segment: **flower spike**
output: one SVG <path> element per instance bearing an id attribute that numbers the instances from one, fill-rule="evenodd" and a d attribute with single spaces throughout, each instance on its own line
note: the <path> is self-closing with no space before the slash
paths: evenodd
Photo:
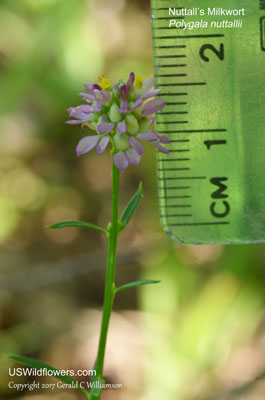
<path id="1" fill-rule="evenodd" d="M 154 88 L 156 82 L 155 78 L 151 78 L 145 81 L 138 75 L 131 71 L 127 82 L 123 82 L 120 78 L 114 85 L 104 76 L 99 79 L 98 83 L 85 83 L 84 85 L 86 92 L 78 93 L 86 103 L 79 106 L 68 108 L 68 115 L 73 118 L 65 122 L 70 125 L 81 124 L 82 128 L 89 128 L 95 131 L 95 135 L 87 136 L 80 140 L 76 149 L 78 157 L 79 156 L 87 153 L 96 147 L 97 153 L 102 154 L 110 142 L 112 146 L 113 161 L 117 168 L 122 171 L 126 170 L 129 164 L 138 165 L 144 152 L 144 148 L 140 141 L 152 143 L 161 153 L 170 154 L 165 145 L 169 144 L 169 139 L 164 135 L 160 135 L 155 130 L 155 116 L 156 112 L 160 111 L 166 106 L 166 101 L 160 98 L 153 98 L 160 93 L 160 89 Z"/>

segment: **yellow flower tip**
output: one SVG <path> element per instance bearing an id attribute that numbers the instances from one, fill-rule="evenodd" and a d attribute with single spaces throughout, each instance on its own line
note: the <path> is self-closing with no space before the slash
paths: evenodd
<path id="1" fill-rule="evenodd" d="M 136 74 L 135 75 L 135 82 L 134 82 L 136 90 L 137 89 L 141 89 L 143 84 L 143 78 L 140 76 Z"/>
<path id="2" fill-rule="evenodd" d="M 111 84 L 110 80 L 103 75 L 102 79 L 100 76 L 98 79 L 98 83 L 100 87 L 104 90 L 110 91 L 111 85 Z"/>

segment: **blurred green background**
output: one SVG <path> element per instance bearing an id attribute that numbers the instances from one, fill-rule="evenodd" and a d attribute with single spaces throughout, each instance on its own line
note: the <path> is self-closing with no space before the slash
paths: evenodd
<path id="1" fill-rule="evenodd" d="M 125 79 L 132 70 L 146 78 L 152 77 L 152 50 L 149 0 L 121 0 L 0 0 L 0 266 L 1 270 L 0 291 L 0 353 L 17 353 L 37 358 L 63 369 L 91 369 L 95 358 L 102 304 L 106 242 L 99 234 L 74 228 L 58 231 L 45 230 L 44 225 L 62 220 L 80 219 L 103 225 L 108 222 L 110 211 L 110 160 L 107 153 L 99 157 L 94 152 L 77 160 L 74 147 L 83 135 L 81 128 L 64 125 L 67 118 L 66 107 L 79 105 L 83 82 L 94 81 L 104 74 L 114 81 L 119 77 Z M 117 296 L 109 337 L 105 373 L 107 383 L 123 383 L 123 391 L 106 391 L 103 399 L 180 400 L 213 400 L 222 399 L 261 400 L 265 398 L 265 381 L 261 378 L 265 370 L 264 265 L 265 245 L 225 246 L 181 246 L 170 241 L 160 227 L 157 195 L 155 150 L 147 147 L 140 168 L 130 167 L 121 177 L 121 207 L 126 204 L 142 179 L 145 196 L 135 218 L 120 237 L 117 279 L 119 284 L 142 278 L 161 279 L 160 285 L 122 292 Z M 16 364 L 1 357 L 0 372 L 0 399 L 73 400 L 81 397 L 72 390 L 18 392 L 8 388 L 8 381 L 32 382 L 35 378 L 10 378 L 7 370 Z M 43 377 L 39 382 L 56 382 Z"/>

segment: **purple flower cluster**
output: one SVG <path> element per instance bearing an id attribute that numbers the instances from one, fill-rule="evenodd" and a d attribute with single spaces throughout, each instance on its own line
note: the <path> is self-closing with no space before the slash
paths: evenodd
<path id="1" fill-rule="evenodd" d="M 155 113 L 163 109 L 166 104 L 165 100 L 159 98 L 153 99 L 160 91 L 159 89 L 153 89 L 155 82 L 154 78 L 143 81 L 141 77 L 132 72 L 129 77 L 128 81 L 125 83 L 121 80 L 112 86 L 107 78 L 99 79 L 99 84 L 94 84 L 88 83 L 84 84 L 86 92 L 79 94 L 87 104 L 76 107 L 72 107 L 68 109 L 69 116 L 75 119 L 67 121 L 68 124 L 82 124 L 82 127 L 87 127 L 96 131 L 96 135 L 87 136 L 80 140 L 76 150 L 78 156 L 86 153 L 96 147 L 99 155 L 103 153 L 110 142 L 112 144 L 113 154 L 113 160 L 117 168 L 123 171 L 127 168 L 129 164 L 138 165 L 141 159 L 144 149 L 141 141 L 147 141 L 151 143 L 162 152 L 167 154 L 170 152 L 162 145 L 170 143 L 168 139 L 165 135 L 159 135 L 154 129 Z"/>

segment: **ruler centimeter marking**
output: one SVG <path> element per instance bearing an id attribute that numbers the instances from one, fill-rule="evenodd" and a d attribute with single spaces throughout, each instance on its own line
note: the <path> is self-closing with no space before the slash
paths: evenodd
<path id="1" fill-rule="evenodd" d="M 168 187 L 168 189 L 176 190 L 180 189 L 181 190 L 187 189 L 191 189 L 191 186 L 171 186 L 173 187 Z"/>
<path id="2" fill-rule="evenodd" d="M 170 36 L 162 36 L 154 37 L 154 39 L 167 39 L 165 40 L 172 39 L 188 39 L 205 38 L 218 38 L 226 36 L 223 34 L 201 34 L 199 35 L 182 35 L 174 36 L 176 35 Z M 156 29 L 155 27 L 154 29 Z M 170 29 L 172 29 L 171 27 Z"/>
<path id="3" fill-rule="evenodd" d="M 228 221 L 216 221 L 212 222 L 203 222 L 185 223 L 172 223 L 168 226 L 199 226 L 216 225 L 228 225 L 231 223 Z"/>
<path id="4" fill-rule="evenodd" d="M 208 133 L 206 132 L 213 133 L 224 133 L 228 131 L 225 129 L 200 129 L 198 130 L 174 130 L 160 131 L 160 133 L 167 133 L 165 134 L 174 133 L 186 133 L 184 134 L 191 133 Z M 172 140 L 171 141 L 172 143 Z"/>
<path id="5" fill-rule="evenodd" d="M 170 20 L 173 18 L 171 17 L 159 17 L 154 20 Z M 174 19 L 183 19 L 186 17 L 180 16 L 176 16 L 178 17 L 174 17 Z"/>
<path id="6" fill-rule="evenodd" d="M 161 84 L 158 86 L 162 87 L 166 87 L 183 86 L 195 86 L 206 85 L 206 82 L 174 82 L 176 83 L 171 83 Z"/>
<path id="7" fill-rule="evenodd" d="M 168 112 L 157 112 L 157 115 L 171 115 L 182 114 L 186 114 L 189 112 L 187 111 L 172 111 Z"/>
<path id="8" fill-rule="evenodd" d="M 185 176 L 187 177 L 181 176 L 182 177 L 177 176 L 179 177 L 167 177 L 166 179 L 169 180 L 190 180 L 197 179 L 201 180 L 206 179 L 208 178 L 205 176 Z M 165 179 L 164 177 L 160 178 L 159 176 L 158 179 L 159 180 L 163 180 L 161 181 L 165 182 Z M 165 169 L 161 169 L 162 171 Z M 189 167 L 188 169 L 190 169 Z"/>
<path id="9" fill-rule="evenodd" d="M 158 59 L 163 58 L 184 58 L 187 56 L 185 55 L 175 55 L 171 56 L 173 55 L 170 55 L 166 56 L 168 55 L 165 55 L 161 56 L 155 56 L 154 58 Z"/>
<path id="10" fill-rule="evenodd" d="M 182 48 L 186 48 L 186 45 L 175 45 L 171 46 L 154 46 L 154 48 L 161 49 L 171 49 Z"/>
<path id="11" fill-rule="evenodd" d="M 161 212 L 160 217 L 191 217 L 194 215 L 190 214 L 174 214 L 162 213 Z"/>

